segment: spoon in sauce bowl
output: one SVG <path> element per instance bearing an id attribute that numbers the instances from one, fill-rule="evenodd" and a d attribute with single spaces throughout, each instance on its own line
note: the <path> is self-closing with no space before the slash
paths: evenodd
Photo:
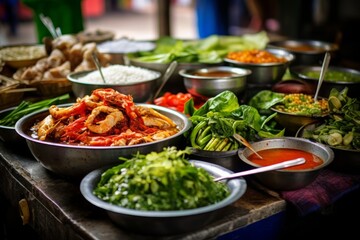
<path id="1" fill-rule="evenodd" d="M 236 133 L 235 134 L 234 132 L 233 137 L 242 144 L 247 147 L 255 154 L 261 159 L 263 159 L 263 158 L 259 153 L 254 150 L 249 142 L 244 138 L 240 135 Z"/>
<path id="2" fill-rule="evenodd" d="M 320 74 L 320 76 L 318 82 L 317 87 L 314 98 L 314 102 L 316 102 L 318 97 L 318 94 L 320 89 L 325 76 L 325 74 L 328 68 L 331 57 L 330 53 L 328 52 L 326 52 L 321 69 Z"/>
<path id="3" fill-rule="evenodd" d="M 214 179 L 215 183 L 217 181 L 228 179 L 231 179 L 240 177 L 244 176 L 258 173 L 268 171 L 276 170 L 293 166 L 298 165 L 305 163 L 305 158 L 297 158 L 295 159 L 286 161 L 275 164 L 270 165 L 249 170 L 236 173 L 225 176 L 219 177 Z"/>

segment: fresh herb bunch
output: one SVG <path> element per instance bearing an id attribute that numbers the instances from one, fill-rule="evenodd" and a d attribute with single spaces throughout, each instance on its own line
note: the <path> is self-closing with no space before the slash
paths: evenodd
<path id="1" fill-rule="evenodd" d="M 99 182 L 93 192 L 97 197 L 112 204 L 131 209 L 155 211 L 191 209 L 197 208 L 213 204 L 222 200 L 228 196 L 230 192 L 227 186 L 221 182 L 214 182 L 212 177 L 206 170 L 196 167 L 187 160 L 186 156 L 191 153 L 191 149 L 177 150 L 176 147 L 169 147 L 160 152 L 152 152 L 145 155 L 138 153 L 129 159 L 120 157 L 121 160 L 125 160 L 124 163 L 109 169 L 103 173 Z"/>
<path id="2" fill-rule="evenodd" d="M 195 109 L 193 100 L 191 98 L 185 105 L 185 114 L 189 115 L 192 122 L 193 127 L 188 135 L 188 140 L 193 148 L 211 151 L 229 151 L 239 149 L 242 145 L 232 136 L 237 133 L 250 142 L 255 141 L 261 138 L 280 137 L 284 135 L 284 130 L 276 129 L 276 123 L 273 119 L 276 113 L 269 116 L 261 115 L 256 108 L 244 104 L 240 106 L 237 96 L 232 92 L 226 90 L 214 97 L 207 100 L 199 109 Z"/>
<path id="3" fill-rule="evenodd" d="M 28 101 L 23 101 L 13 110 L 2 118 L 0 120 L 0 125 L 5 126 L 14 127 L 17 121 L 22 117 L 33 112 L 48 108 L 49 107 L 54 104 L 59 104 L 64 102 L 70 98 L 70 94 L 65 94 L 58 97 L 53 98 L 39 101 L 37 102 L 32 103 Z"/>

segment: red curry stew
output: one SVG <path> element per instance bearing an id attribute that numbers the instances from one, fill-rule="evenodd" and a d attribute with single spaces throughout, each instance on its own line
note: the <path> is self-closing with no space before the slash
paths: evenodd
<path id="1" fill-rule="evenodd" d="M 299 170 L 312 169 L 320 165 L 324 162 L 321 158 L 311 153 L 301 150 L 296 149 L 280 148 L 276 148 L 272 149 L 261 150 L 257 152 L 264 158 L 260 159 L 256 154 L 251 154 L 248 158 L 250 161 L 261 166 L 265 166 L 274 164 L 293 159 L 302 157 L 306 160 L 304 164 L 302 164 L 286 168 L 286 170 Z"/>

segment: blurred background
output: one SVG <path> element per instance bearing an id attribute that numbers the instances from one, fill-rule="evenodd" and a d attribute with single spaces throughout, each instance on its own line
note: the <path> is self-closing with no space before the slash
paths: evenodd
<path id="1" fill-rule="evenodd" d="M 71 30 L 66 29 L 71 24 L 74 30 L 83 29 L 87 31 L 108 30 L 115 32 L 115 38 L 126 37 L 133 39 L 146 40 L 156 39 L 163 35 L 170 35 L 175 38 L 188 39 L 203 38 L 212 34 L 227 35 L 240 35 L 244 33 L 266 30 L 272 38 L 284 38 L 321 40 L 339 44 L 342 65 L 358 69 L 360 68 L 359 45 L 360 38 L 359 31 L 355 30 L 360 23 L 360 1 L 354 0 L 294 0 L 290 1 L 282 0 L 73 0 L 0 0 L 0 45 L 41 42 L 38 30 L 40 24 L 38 16 L 40 12 L 51 17 L 55 24 L 61 20 L 63 33 Z"/>

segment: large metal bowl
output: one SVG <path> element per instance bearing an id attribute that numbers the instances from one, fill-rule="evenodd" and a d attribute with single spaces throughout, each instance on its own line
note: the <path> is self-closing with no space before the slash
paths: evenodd
<path id="1" fill-rule="evenodd" d="M 99 147 L 90 146 L 70 145 L 39 140 L 32 137 L 29 129 L 38 121 L 43 119 L 50 113 L 46 110 L 27 115 L 18 120 L 15 126 L 16 132 L 25 139 L 30 150 L 36 160 L 40 162 L 43 167 L 61 176 L 72 178 L 79 178 L 93 170 L 107 165 L 119 163 L 118 157 L 128 157 L 138 152 L 145 154 L 152 151 L 162 151 L 164 147 L 171 146 L 183 147 L 185 141 L 183 135 L 191 126 L 191 122 L 183 113 L 163 107 L 149 104 L 138 104 L 142 106 L 150 107 L 172 119 L 177 125 L 180 131 L 174 135 L 164 139 L 157 141 L 128 146 L 97 146 Z"/>
<path id="2" fill-rule="evenodd" d="M 272 85 L 281 80 L 285 74 L 286 70 L 290 64 L 294 59 L 294 55 L 284 50 L 276 49 L 267 49 L 265 50 L 276 56 L 285 58 L 288 61 L 279 63 L 246 63 L 226 58 L 223 60 L 231 66 L 236 67 L 247 69 L 251 70 L 252 74 L 248 76 L 247 82 L 249 85 L 260 86 Z"/>
<path id="3" fill-rule="evenodd" d="M 312 169 L 300 170 L 275 170 L 256 174 L 255 177 L 261 184 L 274 190 L 293 190 L 305 187 L 316 179 L 321 170 L 330 164 L 334 158 L 334 153 L 330 148 L 322 144 L 313 142 L 304 138 L 288 137 L 279 138 L 267 139 L 252 143 L 252 146 L 255 151 L 259 151 L 269 149 L 285 148 L 302 150 L 314 154 L 320 158 L 325 162 L 321 165 Z M 257 168 L 261 166 L 255 164 L 247 158 L 254 153 L 248 148 L 243 149 L 238 152 L 240 158 L 245 164 L 251 168 Z"/>
<path id="4" fill-rule="evenodd" d="M 321 41 L 309 40 L 282 40 L 280 41 L 273 41 L 268 43 L 267 48 L 278 49 L 285 50 L 293 54 L 295 58 L 291 65 L 320 65 L 323 60 L 325 52 L 330 52 L 333 58 L 338 50 L 338 45 L 336 44 Z"/>
<path id="5" fill-rule="evenodd" d="M 234 67 L 222 66 L 213 67 L 196 69 L 183 69 L 178 72 L 183 77 L 184 85 L 188 92 L 195 96 L 204 97 L 213 97 L 226 90 L 232 91 L 234 93 L 238 96 L 243 94 L 246 88 L 247 78 L 251 75 L 251 71 L 247 69 L 243 69 Z"/>
<path id="6" fill-rule="evenodd" d="M 125 208 L 110 204 L 96 197 L 92 192 L 99 181 L 102 173 L 107 169 L 103 168 L 98 170 L 93 171 L 84 177 L 80 185 L 81 192 L 88 201 L 94 205 L 106 211 L 110 218 L 114 222 L 124 229 L 147 235 L 173 235 L 197 230 L 201 228 L 222 216 L 227 212 L 224 209 L 240 198 L 245 192 L 247 187 L 246 182 L 243 178 L 233 179 L 226 182 L 231 192 L 229 196 L 217 203 L 199 208 L 186 210 L 168 211 L 143 211 Z M 233 172 L 220 166 L 202 161 L 190 160 L 197 167 L 203 168 L 215 177 L 227 175 Z"/>
<path id="7" fill-rule="evenodd" d="M 328 72 L 332 71 L 348 75 L 352 78 L 347 81 L 337 79 L 333 77 L 329 78 L 326 74 L 319 92 L 319 96 L 325 97 L 329 97 L 330 92 L 333 87 L 340 91 L 347 87 L 348 87 L 347 95 L 350 97 L 355 98 L 359 96 L 360 86 L 360 71 L 354 69 L 342 67 L 330 66 L 327 71 Z M 312 72 L 316 72 L 320 75 L 321 66 L 302 66 L 291 66 L 289 69 L 290 73 L 295 77 L 300 79 L 310 84 L 313 90 L 314 94 L 318 83 L 318 78 L 315 78 L 307 76 L 307 73 Z"/>
<path id="8" fill-rule="evenodd" d="M 108 83 L 95 83 L 85 82 L 81 80 L 84 76 L 98 70 L 92 70 L 88 71 L 75 72 L 68 75 L 67 78 L 72 84 L 72 90 L 75 96 L 81 98 L 86 95 L 90 95 L 93 90 L 100 88 L 112 88 L 124 94 L 128 95 L 132 95 L 134 102 L 140 103 L 144 103 L 150 100 L 157 86 L 157 82 L 161 79 L 161 73 L 156 71 L 148 70 L 153 72 L 156 77 L 153 77 L 143 81 L 139 81 L 131 83 L 131 82 L 126 83 L 122 84 Z"/>

